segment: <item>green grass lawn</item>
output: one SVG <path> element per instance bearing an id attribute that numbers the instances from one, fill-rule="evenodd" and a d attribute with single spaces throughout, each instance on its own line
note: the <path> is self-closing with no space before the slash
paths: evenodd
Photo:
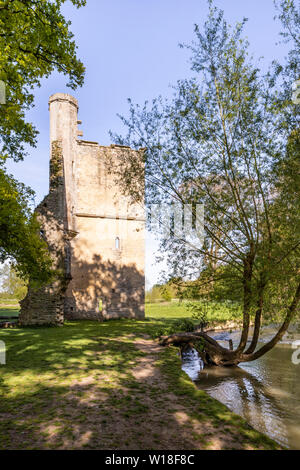
<path id="1" fill-rule="evenodd" d="M 191 314 L 187 307 L 188 302 L 186 301 L 180 303 L 176 301 L 165 303 L 150 303 L 146 304 L 146 316 L 160 320 L 173 320 L 185 318 L 191 318 Z M 236 304 L 224 303 L 211 302 L 208 306 L 204 307 L 207 309 L 207 318 L 210 323 L 223 323 L 234 320 L 240 320 L 242 317 L 242 312 L 240 307 Z"/>
<path id="2" fill-rule="evenodd" d="M 239 448 L 244 449 L 268 449 L 277 448 L 275 443 L 250 427 L 244 420 L 232 413 L 224 406 L 196 388 L 181 368 L 177 348 L 160 348 L 150 337 L 163 325 L 175 318 L 167 306 L 162 306 L 161 314 L 170 319 L 161 318 L 156 306 L 146 306 L 153 308 L 152 318 L 144 321 L 119 320 L 101 323 L 87 321 L 67 323 L 63 327 L 51 328 L 20 328 L 0 330 L 0 340 L 5 341 L 7 350 L 6 365 L 0 365 L 0 449 L 219 449 Z M 176 315 L 180 315 L 179 308 L 175 306 Z"/>
<path id="3" fill-rule="evenodd" d="M 146 317 L 152 318 L 160 322 L 166 321 L 167 323 L 184 318 L 191 318 L 191 314 L 187 308 L 187 302 L 180 303 L 176 301 L 165 303 L 149 303 L 145 305 Z M 234 305 L 222 303 L 215 303 L 210 304 L 208 309 L 207 316 L 209 322 L 214 323 L 224 323 L 233 320 L 240 320 L 242 316 L 240 308 Z M 19 312 L 19 306 L 17 301 L 13 299 L 4 300 L 0 299 L 0 320 L 2 316 L 18 316 Z"/>
<path id="4" fill-rule="evenodd" d="M 1 321 L 1 317 L 18 317 L 19 313 L 19 308 L 13 307 L 15 306 L 10 307 L 6 306 L 7 307 L 1 307 L 0 305 L 0 319 Z"/>
<path id="5" fill-rule="evenodd" d="M 18 300 L 14 299 L 7 299 L 1 298 L 0 301 L 0 320 L 1 322 L 1 317 L 18 317 L 20 308 Z"/>

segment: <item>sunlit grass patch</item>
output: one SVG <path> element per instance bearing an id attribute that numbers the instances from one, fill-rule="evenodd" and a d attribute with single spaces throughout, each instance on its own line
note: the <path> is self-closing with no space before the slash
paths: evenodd
<path id="1" fill-rule="evenodd" d="M 203 431 L 201 426 L 209 425 L 218 431 L 226 426 L 242 439 L 241 447 L 250 445 L 271 448 L 274 444 L 249 427 L 241 418 L 236 417 L 225 407 L 208 396 L 205 392 L 198 390 L 182 370 L 178 351 L 174 348 L 161 349 L 151 354 L 137 347 L 138 342 L 144 344 L 168 320 L 157 317 L 143 321 L 121 320 L 101 323 L 88 321 L 68 322 L 62 328 L 17 328 L 10 330 L 0 330 L 0 340 L 5 341 L 7 348 L 7 364 L 0 367 L 0 449 L 75 449 L 79 448 L 98 449 L 119 449 L 124 448 L 159 449 L 162 444 L 172 449 L 176 442 L 178 448 L 211 448 L 214 444 L 211 438 L 201 437 Z M 151 360 L 150 374 L 138 378 L 133 371 L 142 369 Z M 181 422 L 178 416 L 178 405 L 183 411 L 187 421 Z M 181 438 L 181 434 L 186 435 L 184 442 Z"/>
<path id="2" fill-rule="evenodd" d="M 162 320 L 162 319 L 173 320 L 187 318 L 193 318 L 188 308 L 188 301 L 179 302 L 177 301 L 173 301 L 168 303 L 149 303 L 145 305 L 146 316 L 152 318 Z M 202 303 L 207 313 L 207 320 L 210 322 L 218 322 L 222 323 L 227 321 L 238 320 L 242 318 L 242 310 L 240 305 L 232 302 L 210 302 L 208 303 Z M 197 301 L 198 304 L 201 304 L 201 301 Z"/>
<path id="3" fill-rule="evenodd" d="M 8 306 L 2 307 L 0 305 L 0 319 L 1 321 L 1 317 L 18 317 L 19 315 L 19 308 L 14 305 L 10 306 L 6 305 Z"/>

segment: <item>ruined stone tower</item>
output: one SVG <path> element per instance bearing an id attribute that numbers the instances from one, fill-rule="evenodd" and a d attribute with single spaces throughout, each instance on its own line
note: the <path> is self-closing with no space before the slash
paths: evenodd
<path id="1" fill-rule="evenodd" d="M 78 104 L 76 99 L 66 94 L 55 94 L 49 99 L 50 119 L 50 192 L 38 207 L 37 211 L 41 225 L 41 235 L 47 242 L 53 262 L 58 274 L 56 279 L 49 285 L 37 290 L 30 287 L 27 296 L 21 303 L 20 323 L 24 325 L 37 324 L 61 324 L 66 319 L 79 319 L 144 318 L 144 255 L 145 233 L 144 208 L 131 202 L 129 198 L 122 195 L 111 168 L 118 164 L 118 160 L 123 152 L 132 152 L 132 156 L 137 156 L 138 152 L 127 147 L 115 146 L 105 147 L 95 143 L 77 139 L 83 133 L 78 130 Z"/>

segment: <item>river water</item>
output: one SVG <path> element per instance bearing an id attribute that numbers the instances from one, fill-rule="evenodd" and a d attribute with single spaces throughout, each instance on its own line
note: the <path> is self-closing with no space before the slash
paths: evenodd
<path id="1" fill-rule="evenodd" d="M 203 368 L 203 364 L 194 350 L 184 354 L 182 360 L 182 368 L 196 384 L 198 388 L 206 391 L 209 395 L 225 404 L 228 408 L 246 419 L 248 423 L 258 430 L 269 436 L 279 443 L 291 449 L 300 449 L 300 365 L 299 361 L 300 355 L 295 348 L 294 342 L 298 340 L 300 350 L 300 325 L 294 325 L 283 339 L 274 349 L 258 360 L 235 367 L 226 368 L 216 367 Z M 235 346 L 238 342 L 240 334 L 236 331 L 231 333 L 225 332 L 211 333 L 211 336 L 226 343 L 228 339 L 232 339 Z M 261 336 L 262 343 L 268 341 L 274 334 L 274 327 L 265 327 Z"/>

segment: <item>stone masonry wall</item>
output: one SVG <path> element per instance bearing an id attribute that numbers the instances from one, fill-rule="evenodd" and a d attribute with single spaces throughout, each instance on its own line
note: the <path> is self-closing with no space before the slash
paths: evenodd
<path id="1" fill-rule="evenodd" d="M 137 153 L 131 149 L 112 146 L 108 147 L 101 146 L 94 142 L 78 141 L 76 153 L 76 205 L 74 209 L 78 235 L 71 241 L 72 257 L 72 278 L 66 293 L 65 313 L 67 319 L 89 319 L 136 318 L 140 319 L 144 318 L 144 294 L 145 232 L 144 209 L 131 203 L 122 193 L 108 167 L 108 163 L 118 164 L 119 153 L 123 151 Z M 102 304 L 102 311 L 98 308 Z M 118 238 L 118 246 L 115 245 Z"/>
<path id="2" fill-rule="evenodd" d="M 52 143 L 52 147 L 50 165 L 50 192 L 36 209 L 41 227 L 41 235 L 47 243 L 53 263 L 53 267 L 56 271 L 55 280 L 51 284 L 38 289 L 30 286 L 26 297 L 21 303 L 21 310 L 19 319 L 20 325 L 58 324 L 62 324 L 64 320 L 64 301 L 65 293 L 69 281 L 67 261 L 67 248 L 69 244 L 68 234 L 65 228 L 64 220 L 65 218 L 65 194 L 63 168 L 63 159 L 61 142 L 57 141 Z"/>
<path id="3" fill-rule="evenodd" d="M 115 146 L 105 147 L 95 143 L 77 139 L 82 133 L 77 126 L 81 122 L 77 120 L 78 104 L 76 99 L 70 95 L 58 93 L 50 97 L 50 192 L 37 208 L 38 217 L 41 223 L 41 234 L 47 242 L 56 272 L 56 276 L 51 284 L 37 290 L 30 286 L 28 294 L 21 304 L 20 323 L 24 325 L 45 324 L 62 324 L 65 318 L 72 320 L 85 319 L 94 319 L 103 320 L 122 317 L 144 319 L 144 301 L 145 223 L 144 208 L 132 203 L 128 197 L 123 196 L 111 168 L 119 165 L 121 153 L 131 152 L 130 158 L 138 158 L 139 152 L 126 147 Z"/>

